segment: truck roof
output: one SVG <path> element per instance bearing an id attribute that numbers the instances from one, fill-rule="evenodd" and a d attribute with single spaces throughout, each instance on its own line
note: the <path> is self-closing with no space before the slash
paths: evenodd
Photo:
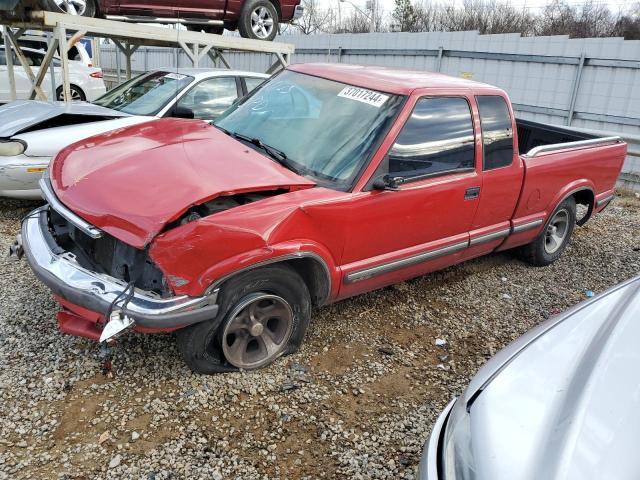
<path id="1" fill-rule="evenodd" d="M 427 71 L 408 70 L 375 66 L 368 66 L 341 64 L 319 63 L 291 64 L 288 69 L 298 72 L 316 76 L 375 90 L 402 95 L 408 95 L 414 90 L 420 88 L 467 88 L 473 90 L 481 90 L 485 92 L 492 90 L 499 94 L 504 92 L 497 87 L 470 80 Z"/>

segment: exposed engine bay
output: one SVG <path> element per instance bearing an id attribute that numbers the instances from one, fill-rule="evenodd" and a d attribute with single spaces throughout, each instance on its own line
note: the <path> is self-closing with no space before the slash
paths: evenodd
<path id="1" fill-rule="evenodd" d="M 80 265 L 89 270 L 105 274 L 128 283 L 133 282 L 136 288 L 155 293 L 163 297 L 171 296 L 172 292 L 162 272 L 149 257 L 148 248 L 138 249 L 125 243 L 106 233 L 101 237 L 96 239 L 92 238 L 76 227 L 52 209 L 49 209 L 49 228 L 56 241 L 56 253 L 61 254 L 65 252 L 72 254 Z M 190 208 L 177 220 L 168 224 L 163 231 L 167 231 L 211 215 L 242 205 L 288 192 L 282 189 L 259 192 L 252 192 L 220 197 Z"/>
<path id="2" fill-rule="evenodd" d="M 199 205 L 193 206 L 176 221 L 169 223 L 163 231 L 170 230 L 178 226 L 186 224 L 217 213 L 228 210 L 235 207 L 251 203 L 267 198 L 279 195 L 287 192 L 289 190 L 280 189 L 278 190 L 272 190 L 257 192 L 251 192 L 227 196 L 221 196 Z"/>

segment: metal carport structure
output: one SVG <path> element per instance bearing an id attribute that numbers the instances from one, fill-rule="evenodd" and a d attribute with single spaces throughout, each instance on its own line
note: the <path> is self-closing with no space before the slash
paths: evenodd
<path id="1" fill-rule="evenodd" d="M 287 65 L 295 48 L 292 44 L 264 41 L 145 25 L 117 21 L 83 17 L 38 10 L 27 11 L 23 10 L 11 11 L 0 11 L 0 23 L 3 27 L 3 33 L 5 48 L 13 47 L 17 59 L 31 82 L 30 99 L 48 100 L 47 93 L 43 90 L 42 85 L 48 71 L 53 72 L 52 60 L 59 49 L 62 74 L 62 86 L 65 99 L 70 99 L 70 92 L 68 51 L 70 47 L 67 36 L 69 32 L 81 36 L 90 36 L 110 39 L 125 56 L 127 78 L 131 78 L 131 55 L 141 46 L 181 47 L 195 66 L 199 66 L 201 60 L 206 56 L 221 63 L 227 68 L 231 68 L 225 56 L 225 52 L 242 52 L 263 53 L 274 57 L 271 66 L 267 69 L 267 73 L 272 73 Z M 34 29 L 52 33 L 52 37 L 42 63 L 36 74 L 22 52 L 18 39 L 27 29 Z M 14 67 L 12 55 L 6 55 L 11 95 L 14 99 L 16 94 Z"/>

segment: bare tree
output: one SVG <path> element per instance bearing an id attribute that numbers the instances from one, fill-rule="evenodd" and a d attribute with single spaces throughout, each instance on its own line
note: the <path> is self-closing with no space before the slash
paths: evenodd
<path id="1" fill-rule="evenodd" d="M 613 34 L 616 36 L 623 37 L 630 40 L 640 40 L 640 2 L 636 2 L 628 11 L 621 14 L 618 18 L 615 25 Z"/>
<path id="2" fill-rule="evenodd" d="M 440 21 L 443 31 L 461 31 L 476 30 L 483 34 L 506 33 L 520 33 L 526 35 L 532 33 L 532 26 L 535 18 L 525 8 L 517 9 L 510 4 L 505 2 L 474 0 L 465 0 L 460 8 L 452 5 L 442 7 Z"/>
<path id="3" fill-rule="evenodd" d="M 607 37 L 613 34 L 616 22 L 613 15 L 606 5 L 599 3 L 593 0 L 587 0 L 582 4 L 571 5 L 564 0 L 554 0 L 546 5 L 537 19 L 535 33 L 539 35 L 568 35 L 576 38 L 599 37 Z"/>
<path id="4" fill-rule="evenodd" d="M 321 8 L 319 4 L 318 0 L 303 0 L 304 11 L 303 16 L 291 25 L 294 31 L 307 35 L 324 32 L 330 32 L 334 30 L 336 22 L 336 18 L 335 11 L 331 8 Z"/>
<path id="5" fill-rule="evenodd" d="M 476 30 L 482 34 L 517 33 L 524 35 L 568 35 L 572 37 L 595 37 L 620 36 L 629 39 L 640 39 L 640 0 L 615 15 L 601 0 L 586 0 L 581 4 L 571 4 L 566 0 L 551 0 L 537 15 L 523 7 L 519 8 L 504 0 L 463 0 L 461 6 L 452 2 L 440 3 L 436 0 L 395 0 L 395 8 L 386 21 L 378 11 L 375 18 L 375 31 L 387 30 L 412 32 L 435 31 L 461 31 Z M 353 10 L 349 15 L 340 19 L 333 8 L 321 8 L 318 0 L 302 0 L 306 11 L 299 21 L 291 26 L 283 26 L 282 33 L 365 33 L 370 31 L 370 11 Z"/>
<path id="6" fill-rule="evenodd" d="M 333 33 L 365 33 L 370 32 L 371 24 L 371 15 L 374 15 L 374 31 L 377 32 L 386 31 L 385 24 L 382 14 L 378 11 L 374 13 L 370 9 L 367 14 L 366 14 L 359 10 L 354 10 L 346 17 L 343 16 L 341 24 L 336 26 L 333 31 Z"/>

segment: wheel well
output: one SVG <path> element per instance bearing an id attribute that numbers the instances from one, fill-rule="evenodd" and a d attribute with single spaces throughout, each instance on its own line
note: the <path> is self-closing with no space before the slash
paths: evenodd
<path id="1" fill-rule="evenodd" d="M 282 13 L 280 3 L 278 0 L 268 0 L 269 2 L 273 4 L 278 14 L 279 19 L 281 22 L 282 18 Z"/>
<path id="2" fill-rule="evenodd" d="M 308 288 L 313 306 L 321 306 L 328 300 L 331 290 L 331 277 L 327 266 L 322 259 L 314 254 L 307 254 L 307 256 L 296 256 L 292 258 L 288 256 L 267 261 L 231 274 L 222 278 L 210 285 L 206 292 L 209 293 L 221 287 L 231 278 L 245 271 L 272 265 L 286 265 L 300 275 Z"/>
<path id="3" fill-rule="evenodd" d="M 310 257 L 303 257 L 283 261 L 282 263 L 289 266 L 301 276 L 305 283 L 308 289 L 314 306 L 319 306 L 326 302 L 330 293 L 330 280 L 329 273 L 326 266 L 320 261 Z"/>
<path id="4" fill-rule="evenodd" d="M 576 204 L 580 204 L 587 207 L 587 211 L 581 218 L 576 221 L 576 224 L 580 226 L 587 222 L 591 216 L 593 212 L 595 201 L 595 195 L 591 189 L 585 188 L 587 189 L 580 190 L 572 194 Z"/>

